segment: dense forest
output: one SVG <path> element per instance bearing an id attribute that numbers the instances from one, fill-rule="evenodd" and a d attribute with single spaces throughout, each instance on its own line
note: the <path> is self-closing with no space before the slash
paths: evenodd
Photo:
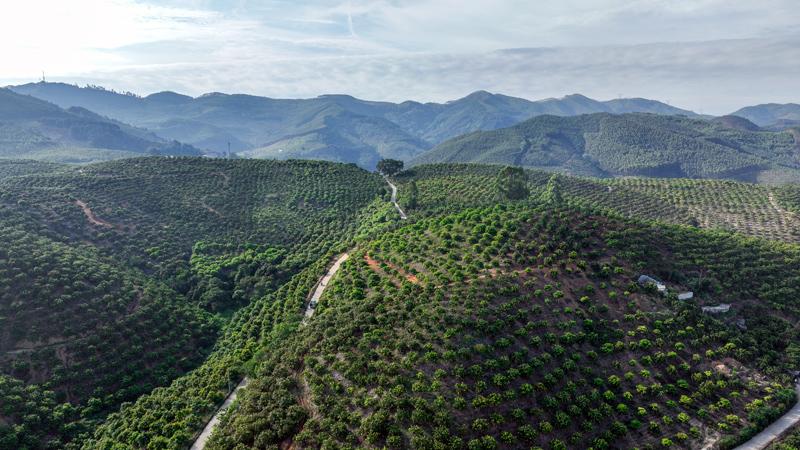
<path id="1" fill-rule="evenodd" d="M 386 180 L 353 165 L 313 161 L 230 160 L 180 157 L 131 159 L 80 166 L 18 161 L 0 161 L 0 229 L 6 240 L 0 251 L 0 449 L 79 448 L 186 449 L 228 393 L 246 376 L 250 381 L 211 438 L 207 448 L 687 448 L 715 442 L 718 448 L 731 448 L 768 424 L 793 402 L 789 372 L 800 367 L 800 310 L 795 300 L 800 282 L 800 256 L 792 187 L 774 188 L 722 180 L 594 179 L 488 165 L 452 164 L 418 166 L 392 176 L 409 219 L 402 221 L 390 201 Z M 323 294 L 313 319 L 302 322 L 309 296 L 333 260 L 346 251 L 350 256 Z M 667 287 L 667 296 L 636 282 L 641 273 L 660 279 Z M 702 307 L 731 304 L 724 314 L 703 313 Z M 677 300 L 677 292 L 694 291 L 692 300 Z"/>
<path id="2" fill-rule="evenodd" d="M 694 119 L 681 116 L 662 116 L 651 114 L 611 114 L 601 113 L 573 117 L 539 116 L 504 129 L 472 133 L 449 140 L 414 159 L 412 165 L 451 162 L 468 162 L 515 165 L 587 176 L 606 177 L 635 175 L 640 176 L 696 178 L 729 178 L 747 181 L 773 182 L 777 180 L 800 180 L 800 162 L 797 158 L 797 143 L 791 132 L 755 131 L 729 126 L 725 122 Z"/>

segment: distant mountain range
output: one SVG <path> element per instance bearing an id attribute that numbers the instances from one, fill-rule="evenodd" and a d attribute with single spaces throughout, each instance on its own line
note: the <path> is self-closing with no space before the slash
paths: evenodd
<path id="1" fill-rule="evenodd" d="M 538 116 L 508 128 L 467 134 L 447 141 L 411 161 L 411 165 L 460 162 L 504 164 L 566 172 L 578 175 L 606 177 L 613 176 L 642 176 L 708 178 L 731 178 L 749 181 L 762 181 L 771 176 L 800 180 L 800 147 L 793 133 L 761 131 L 756 125 L 743 118 L 731 116 L 708 120 L 650 114 L 618 114 L 598 113 L 571 117 Z"/>
<path id="2" fill-rule="evenodd" d="M 783 129 L 800 126 L 800 104 L 795 104 L 791 103 L 785 104 L 779 104 L 771 103 L 745 107 L 731 114 L 733 115 L 745 118 L 762 127 L 770 129 Z"/>
<path id="3" fill-rule="evenodd" d="M 562 98 L 533 101 L 480 91 L 458 100 L 445 103 L 422 103 L 410 101 L 399 103 L 365 101 L 344 95 L 326 95 L 311 99 L 276 99 L 246 95 L 208 94 L 195 98 L 171 92 L 165 92 L 139 97 L 92 87 L 81 87 L 59 83 L 32 83 L 11 88 L 16 92 L 33 96 L 66 107 L 78 106 L 151 131 L 162 137 L 188 143 L 216 154 L 226 153 L 229 142 L 232 151 L 247 157 L 294 158 L 314 158 L 357 163 L 371 169 L 379 159 L 387 157 L 409 159 L 450 138 L 469 132 L 507 127 L 532 117 L 544 114 L 567 116 L 599 112 L 620 113 L 641 112 L 698 116 L 693 112 L 648 99 L 619 99 L 601 102 L 577 94 Z"/>
<path id="4" fill-rule="evenodd" d="M 106 152 L 100 159 L 111 159 L 115 156 L 119 157 L 146 154 L 185 155 L 201 155 L 200 151 L 191 146 L 165 140 L 149 131 L 131 126 L 99 115 L 82 107 L 71 107 L 66 110 L 45 101 L 5 89 L 0 89 L 0 157 L 12 157 L 16 158 L 35 157 L 72 162 L 77 158 L 81 162 L 87 162 L 80 159 L 95 150 Z M 96 158 L 90 155 L 88 161 Z"/>
<path id="5" fill-rule="evenodd" d="M 40 133 L 29 134 L 24 145 L 76 145 L 137 151 L 165 145 L 168 141 L 185 142 L 179 149 L 191 154 L 197 147 L 210 156 L 223 156 L 229 150 L 243 157 L 286 159 L 318 159 L 354 163 L 371 170 L 382 157 L 411 161 L 474 161 L 515 163 L 507 154 L 519 155 L 524 165 L 600 175 L 657 173 L 678 176 L 729 176 L 747 179 L 776 164 L 794 169 L 792 159 L 778 153 L 792 146 L 790 134 L 773 135 L 764 130 L 778 131 L 800 125 L 800 105 L 759 105 L 741 109 L 731 115 L 714 118 L 652 100 L 639 98 L 598 101 L 578 94 L 536 101 L 479 91 L 451 102 L 437 103 L 364 101 L 347 95 L 326 95 L 309 99 L 276 99 L 249 95 L 212 93 L 195 98 L 171 92 L 161 92 L 144 97 L 116 92 L 97 87 L 38 82 L 8 88 L 59 106 L 43 103 L 76 120 L 90 121 L 107 132 L 83 136 L 73 130 L 82 128 L 71 124 L 72 132 L 50 133 L 50 143 L 38 141 Z M 604 137 L 603 145 L 643 155 L 649 151 L 651 161 L 622 166 L 608 165 L 603 157 L 591 158 L 600 151 L 595 136 Z M 633 123 L 642 146 L 616 141 L 616 137 L 627 138 Z M 687 159 L 680 168 L 660 161 L 675 161 L 680 144 Z M 17 128 L 4 127 L 1 139 L 19 141 Z M 612 117 L 632 113 L 682 117 L 671 121 L 645 116 Z M 695 166 L 703 158 L 734 158 L 724 163 Z M 528 144 L 518 139 L 520 130 L 545 133 L 531 137 Z M 771 145 L 773 138 L 781 142 L 778 147 L 755 148 L 753 142 Z M 561 142 L 559 136 L 580 137 L 580 141 Z M 548 118 L 515 126 L 521 122 L 544 115 Z M 0 106 L 13 115 L 13 103 Z M 601 114 L 574 120 L 557 120 L 563 118 Z M 488 140 L 498 144 L 485 148 L 479 144 Z M 708 154 L 696 155 L 691 149 L 701 149 Z M 686 127 L 679 131 L 664 128 L 677 126 Z M 653 156 L 659 149 L 670 154 Z M 6 153 L 20 146 L 6 146 Z M 516 131 L 487 132 L 509 128 Z M 126 140 L 112 133 L 129 135 Z M 518 145 L 527 145 L 525 152 Z"/>

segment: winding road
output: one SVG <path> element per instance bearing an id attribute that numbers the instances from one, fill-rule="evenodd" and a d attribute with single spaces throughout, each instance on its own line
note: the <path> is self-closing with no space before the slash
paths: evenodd
<path id="1" fill-rule="evenodd" d="M 766 448 L 790 428 L 794 425 L 800 422 L 800 382 L 795 387 L 796 392 L 798 397 L 798 401 L 793 408 L 757 435 L 745 443 L 735 448 L 734 450 L 762 450 Z"/>
<path id="2" fill-rule="evenodd" d="M 203 450 L 215 427 L 219 424 L 221 415 L 231 406 L 238 396 L 239 391 L 248 385 L 249 380 L 246 376 L 228 396 L 220 407 L 215 413 L 198 436 L 190 448 L 190 450 Z M 322 277 L 316 285 L 312 295 L 307 304 L 301 324 L 301 326 L 306 325 L 308 321 L 313 315 L 316 309 L 317 304 L 329 283 L 341 267 L 341 264 L 349 258 L 349 252 L 345 252 L 337 258 L 326 274 Z M 397 187 L 389 181 L 388 177 L 383 177 L 392 189 L 391 201 L 399 213 L 402 220 L 406 220 L 407 216 L 402 210 L 397 202 Z"/>
<path id="3" fill-rule="evenodd" d="M 190 448 L 190 450 L 203 450 L 215 427 L 219 424 L 221 415 L 231 406 L 238 396 L 239 391 L 248 385 L 249 380 L 246 376 L 228 396 L 220 407 L 215 413 L 198 436 Z M 330 281 L 340 268 L 342 263 L 349 258 L 349 253 L 346 252 L 338 257 L 325 275 L 319 280 L 307 305 L 301 325 L 304 326 L 313 315 L 319 300 L 324 292 Z"/>
<path id="4" fill-rule="evenodd" d="M 384 176 L 385 180 L 389 185 L 392 191 L 391 196 L 391 201 L 399 213 L 402 220 L 406 220 L 408 218 L 397 202 L 397 187 L 387 178 L 389 177 Z"/>

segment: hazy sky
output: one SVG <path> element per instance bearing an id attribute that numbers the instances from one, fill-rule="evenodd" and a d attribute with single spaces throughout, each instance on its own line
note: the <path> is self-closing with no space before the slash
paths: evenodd
<path id="1" fill-rule="evenodd" d="M 311 97 L 326 93 L 348 93 L 365 99 L 439 101 L 454 99 L 480 89 L 533 99 L 580 93 L 599 99 L 642 96 L 707 113 L 725 113 L 749 104 L 772 102 L 800 102 L 800 8 L 797 0 L 427 0 L 214 1 L 210 0 L 138 1 L 128 0 L 4 0 L 0 23 L 0 86 L 37 80 L 44 69 L 48 80 L 94 84 L 144 94 L 168 89 L 194 95 L 212 91 L 249 93 L 277 97 Z"/>

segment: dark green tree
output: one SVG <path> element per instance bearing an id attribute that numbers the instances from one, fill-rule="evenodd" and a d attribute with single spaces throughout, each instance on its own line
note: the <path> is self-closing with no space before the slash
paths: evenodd
<path id="1" fill-rule="evenodd" d="M 403 170 L 404 165 L 403 161 L 392 159 L 383 159 L 377 163 L 377 171 L 384 175 L 391 176 L 396 174 Z"/>
<path id="2" fill-rule="evenodd" d="M 550 204 L 560 204 L 562 201 L 560 181 L 558 174 L 553 174 L 549 179 L 547 184 L 543 192 L 541 197 L 543 202 Z"/>
<path id="3" fill-rule="evenodd" d="M 497 178 L 497 185 L 501 196 L 510 200 L 519 200 L 529 197 L 529 190 L 527 185 L 528 179 L 527 175 L 522 168 L 507 166 L 500 171 Z"/>
<path id="4" fill-rule="evenodd" d="M 409 186 L 409 196 L 407 206 L 412 209 L 417 207 L 418 203 L 418 188 L 415 181 L 412 181 Z"/>

